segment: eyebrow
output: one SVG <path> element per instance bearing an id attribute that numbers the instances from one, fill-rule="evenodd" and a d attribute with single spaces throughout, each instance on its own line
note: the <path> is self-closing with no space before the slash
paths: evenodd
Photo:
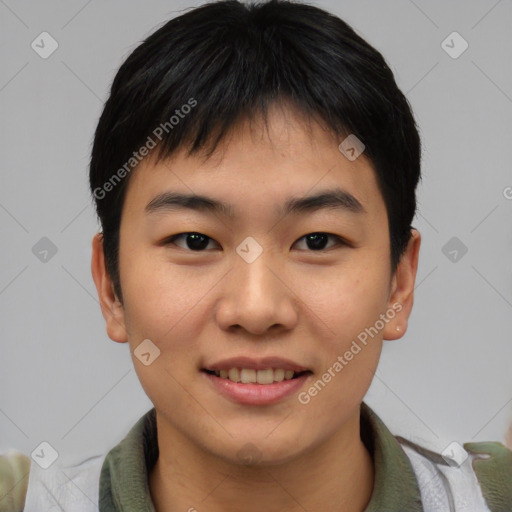
<path id="1" fill-rule="evenodd" d="M 317 194 L 301 197 L 293 197 L 288 199 L 281 208 L 277 207 L 276 214 L 281 215 L 309 213 L 323 209 L 331 209 L 356 214 L 365 214 L 366 210 L 358 199 L 347 191 L 339 188 L 321 191 Z M 145 207 L 145 214 L 161 213 L 188 209 L 189 210 L 209 212 L 213 214 L 221 214 L 229 218 L 234 218 L 234 206 L 213 198 L 201 195 L 170 192 L 164 192 L 154 197 Z"/>

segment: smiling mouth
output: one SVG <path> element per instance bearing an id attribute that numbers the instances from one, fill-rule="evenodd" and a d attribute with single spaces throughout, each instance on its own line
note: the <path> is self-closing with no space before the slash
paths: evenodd
<path id="1" fill-rule="evenodd" d="M 203 369 L 203 371 L 211 375 L 237 383 L 248 384 L 258 384 L 267 385 L 281 382 L 287 380 L 292 380 L 306 374 L 311 374 L 312 372 L 308 370 L 298 372 L 291 370 L 287 370 L 280 368 L 269 368 L 261 370 L 258 370 L 246 368 L 231 368 L 228 370 L 211 370 Z"/>

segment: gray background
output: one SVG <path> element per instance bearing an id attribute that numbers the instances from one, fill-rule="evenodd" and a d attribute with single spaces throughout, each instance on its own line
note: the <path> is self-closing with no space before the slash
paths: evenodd
<path id="1" fill-rule="evenodd" d="M 0 277 L 1 346 L 0 369 L 0 453 L 12 447 L 29 454 L 44 440 L 56 448 L 65 463 L 113 448 L 151 404 L 141 388 L 132 365 L 128 345 L 115 343 L 107 337 L 90 270 L 91 239 L 98 228 L 88 193 L 87 168 L 93 132 L 116 69 L 141 40 L 181 10 L 203 2 L 177 1 L 30 1 L 0 0 L 0 126 L 1 154 L 0 221 L 2 252 Z M 404 339 L 385 342 L 382 360 L 366 400 L 394 432 L 441 452 L 452 441 L 503 440 L 512 415 L 512 278 L 512 188 L 512 74 L 512 0 L 493 1 L 327 0 L 315 3 L 339 15 L 382 52 L 414 109 L 423 140 L 423 179 L 419 188 L 419 212 L 414 224 L 423 235 L 413 313 Z M 60 46 L 48 59 L 42 59 L 30 46 L 43 30 L 49 32 Z M 455 30 L 470 44 L 459 58 L 451 58 L 440 44 Z M 58 252 L 43 262 L 32 251 L 43 236 L 51 240 Z M 455 236 L 469 251 L 453 262 L 444 246 Z"/>

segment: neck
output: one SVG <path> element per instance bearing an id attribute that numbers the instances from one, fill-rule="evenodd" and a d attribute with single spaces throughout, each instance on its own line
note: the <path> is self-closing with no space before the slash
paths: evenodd
<path id="1" fill-rule="evenodd" d="M 374 482 L 374 471 L 372 459 L 360 437 L 359 408 L 355 416 L 327 441 L 286 464 L 245 466 L 228 462 L 200 449 L 188 439 L 162 422 L 157 414 L 159 457 L 148 478 L 153 502 L 157 512 L 193 511 L 204 512 L 232 512 L 242 510 L 249 512 L 280 512 L 284 510 L 291 512 L 302 512 L 306 510 L 322 510 L 350 512 L 362 512 L 370 500 Z"/>

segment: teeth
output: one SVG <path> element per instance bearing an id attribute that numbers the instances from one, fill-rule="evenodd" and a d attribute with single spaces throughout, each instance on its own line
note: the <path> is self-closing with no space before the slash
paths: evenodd
<path id="1" fill-rule="evenodd" d="M 221 378 L 228 379 L 234 382 L 266 384 L 271 384 L 274 382 L 281 382 L 284 380 L 291 380 L 295 374 L 293 370 L 275 369 L 272 368 L 261 370 L 232 368 L 228 370 L 216 370 L 215 375 Z"/>
<path id="2" fill-rule="evenodd" d="M 285 370 L 281 369 L 275 369 L 274 372 L 274 380 L 278 382 L 280 382 L 284 380 L 285 372 Z"/>
<path id="3" fill-rule="evenodd" d="M 240 373 L 238 369 L 237 368 L 233 368 L 229 370 L 228 375 L 229 379 L 232 381 L 236 382 L 240 382 Z"/>
<path id="4" fill-rule="evenodd" d="M 255 383 L 256 381 L 256 377 L 257 373 L 256 370 L 252 369 L 242 369 L 240 373 L 240 378 L 242 383 Z"/>
<path id="5" fill-rule="evenodd" d="M 267 369 L 265 370 L 261 370 L 257 371 L 257 375 L 256 377 L 258 384 L 270 384 L 273 382 L 274 378 L 274 373 L 272 369 Z"/>

